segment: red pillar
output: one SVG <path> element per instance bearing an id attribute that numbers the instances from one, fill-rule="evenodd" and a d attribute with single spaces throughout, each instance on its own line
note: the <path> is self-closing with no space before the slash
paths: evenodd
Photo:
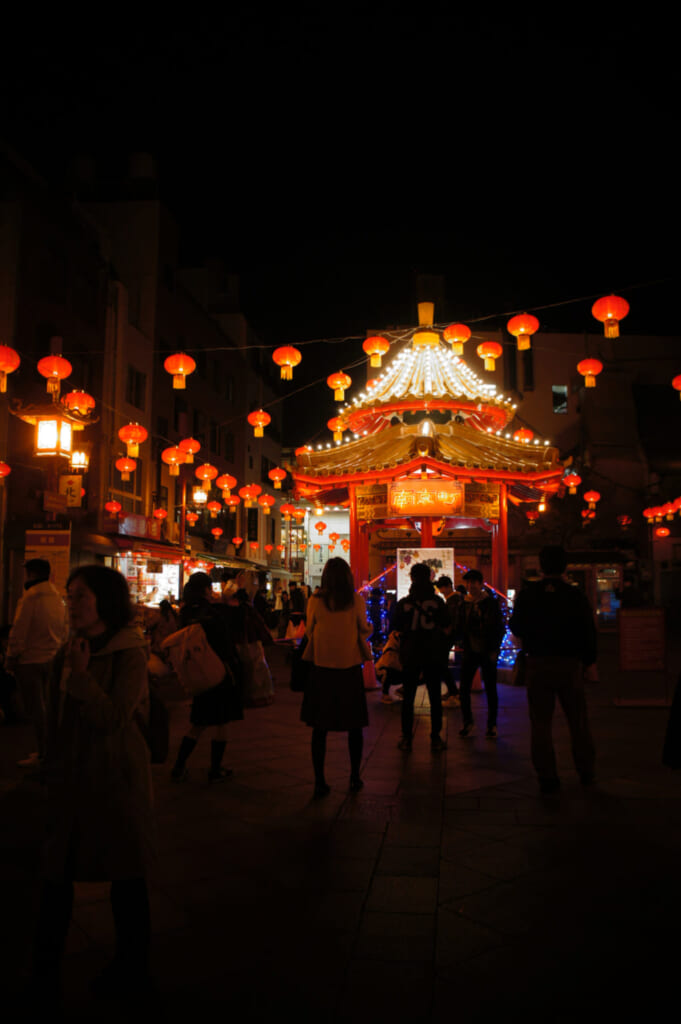
<path id="1" fill-rule="evenodd" d="M 350 562 L 356 590 L 360 587 L 362 582 L 362 539 L 357 515 L 356 504 L 356 489 L 354 485 L 349 485 L 349 506 Z"/>
<path id="2" fill-rule="evenodd" d="M 498 575 L 498 588 L 505 596 L 508 591 L 508 524 L 507 520 L 508 514 L 507 485 L 503 481 L 500 485 L 500 512 L 498 528 L 498 562 L 499 566 Z"/>
<path id="3" fill-rule="evenodd" d="M 500 535 L 499 523 L 492 523 L 491 543 L 492 567 L 491 581 L 493 586 L 497 589 L 501 589 L 501 570 L 500 563 L 501 559 L 499 539 Z"/>
<path id="4" fill-rule="evenodd" d="M 433 548 L 433 540 L 432 517 L 424 517 L 421 521 L 421 548 Z"/>

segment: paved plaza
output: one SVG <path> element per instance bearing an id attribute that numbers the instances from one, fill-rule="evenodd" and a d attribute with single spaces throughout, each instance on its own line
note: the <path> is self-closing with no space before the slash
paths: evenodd
<path id="1" fill-rule="evenodd" d="M 365 734 L 362 792 L 351 795 L 345 736 L 330 736 L 327 763 L 331 795 L 313 802 L 308 730 L 299 720 L 300 696 L 289 692 L 280 651 L 276 653 L 277 696 L 272 707 L 248 711 L 246 721 L 231 726 L 226 763 L 236 772 L 232 781 L 212 787 L 206 781 L 209 744 L 205 739 L 190 761 L 190 782 L 171 786 L 168 766 L 154 768 L 159 839 L 158 869 L 151 881 L 154 974 L 159 988 L 159 1019 L 214 1019 L 347 1022 L 638 1020 L 676 1011 L 681 875 L 681 775 L 661 767 L 661 754 L 668 708 L 614 706 L 614 673 L 590 689 L 591 719 L 598 753 L 596 786 L 584 789 L 572 767 L 566 729 L 559 712 L 555 729 L 563 789 L 559 797 L 540 797 L 529 759 L 529 734 L 524 689 L 500 686 L 499 739 L 459 738 L 459 711 L 446 711 L 444 731 L 450 748 L 441 754 L 430 753 L 427 706 L 418 709 L 413 753 L 399 752 L 400 704 L 383 705 L 379 690 L 369 693 L 370 725 Z M 14 762 L 27 752 L 30 733 L 26 726 L 0 728 L 0 852 L 3 994 L 7 1022 L 24 1019 L 18 997 L 34 920 L 39 843 L 45 818 L 44 792 L 24 779 Z M 111 957 L 113 932 L 106 885 L 79 885 L 64 970 L 66 1011 L 69 1020 L 153 1019 L 147 1010 L 96 1005 L 87 995 L 87 983 Z M 174 751 L 187 721 L 188 705 L 170 692 Z M 477 722 L 484 727 L 484 695 L 473 694 Z"/>

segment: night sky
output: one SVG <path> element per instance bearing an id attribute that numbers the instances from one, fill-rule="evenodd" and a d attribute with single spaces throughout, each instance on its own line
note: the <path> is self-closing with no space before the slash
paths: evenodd
<path id="1" fill-rule="evenodd" d="M 416 275 L 444 274 L 445 306 L 435 309 L 438 321 L 501 315 L 487 324 L 498 327 L 508 313 L 584 297 L 584 301 L 537 312 L 546 330 L 590 329 L 590 297 L 609 291 L 624 293 L 632 305 L 627 330 L 679 332 L 671 299 L 676 287 L 678 74 L 669 27 L 573 17 L 569 26 L 511 14 L 491 20 L 452 12 L 452 5 L 428 5 L 418 16 L 395 14 L 393 5 L 315 7 L 275 16 L 253 3 L 247 13 L 222 14 L 158 26 L 158 16 L 123 7 L 88 27 L 59 11 L 36 18 L 18 12 L 10 22 L 0 80 L 6 141 L 54 178 L 66 180 L 75 154 L 93 154 L 101 174 L 121 173 L 129 151 L 151 151 L 158 160 L 162 195 L 181 223 L 185 263 L 217 257 L 242 276 L 243 307 L 265 341 L 274 344 L 349 335 L 415 321 Z M 310 346 L 320 365 L 345 349 Z"/>

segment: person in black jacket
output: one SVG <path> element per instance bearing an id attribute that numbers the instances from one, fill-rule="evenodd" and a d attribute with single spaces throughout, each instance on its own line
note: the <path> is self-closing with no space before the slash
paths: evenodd
<path id="1" fill-rule="evenodd" d="M 463 655 L 461 669 L 460 696 L 463 722 L 459 735 L 465 737 L 470 735 L 474 727 L 471 702 L 471 690 L 476 671 L 480 669 L 488 704 L 486 737 L 496 738 L 498 705 L 497 686 L 497 662 L 505 630 L 502 611 L 499 602 L 483 585 L 483 576 L 477 569 L 470 569 L 463 577 L 468 593 L 460 606 L 457 627 L 457 641 L 463 644 Z"/>
<path id="2" fill-rule="evenodd" d="M 584 683 L 585 670 L 595 663 L 597 650 L 594 616 L 586 596 L 563 578 L 567 563 L 566 551 L 558 545 L 543 548 L 539 555 L 543 578 L 520 591 L 509 624 L 512 633 L 522 641 L 522 651 L 526 661 L 526 678 L 531 730 L 531 755 L 542 793 L 552 793 L 560 788 L 551 730 L 555 699 L 559 700 L 569 726 L 574 762 L 583 784 L 593 783 L 595 752 L 588 722 Z"/>

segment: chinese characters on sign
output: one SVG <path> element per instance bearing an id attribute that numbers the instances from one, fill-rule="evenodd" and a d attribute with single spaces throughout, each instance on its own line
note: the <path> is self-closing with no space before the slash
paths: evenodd
<path id="1" fill-rule="evenodd" d="M 465 516 L 472 518 L 482 518 L 498 520 L 500 513 L 500 489 L 498 484 L 481 484 L 467 483 L 465 487 Z"/>
<path id="2" fill-rule="evenodd" d="M 368 521 L 387 517 L 387 501 L 388 487 L 386 483 L 364 486 L 358 486 L 356 492 L 356 504 L 357 516 L 359 520 Z"/>
<path id="3" fill-rule="evenodd" d="M 25 560 L 36 558 L 46 559 L 50 562 L 51 570 L 51 581 L 60 592 L 64 590 L 69 573 L 71 535 L 70 530 L 54 531 L 27 530 L 25 536 Z"/>
<path id="4" fill-rule="evenodd" d="M 409 481 L 390 484 L 388 507 L 389 515 L 410 515 L 414 514 L 448 516 L 462 514 L 464 495 L 463 484 L 453 481 Z"/>

